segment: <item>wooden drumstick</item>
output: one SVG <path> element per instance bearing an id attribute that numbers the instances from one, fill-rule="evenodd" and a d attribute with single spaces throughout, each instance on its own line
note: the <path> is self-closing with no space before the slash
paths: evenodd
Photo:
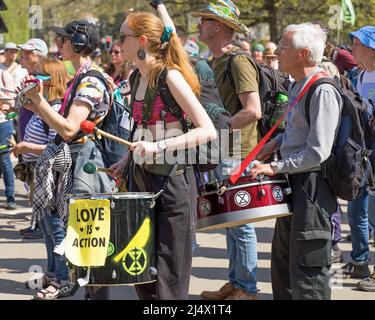
<path id="1" fill-rule="evenodd" d="M 81 130 L 85 133 L 90 134 L 97 133 L 107 138 L 125 145 L 130 146 L 131 146 L 131 142 L 128 141 L 120 138 L 97 128 L 95 123 L 90 121 L 86 121 L 88 120 L 81 122 Z"/>

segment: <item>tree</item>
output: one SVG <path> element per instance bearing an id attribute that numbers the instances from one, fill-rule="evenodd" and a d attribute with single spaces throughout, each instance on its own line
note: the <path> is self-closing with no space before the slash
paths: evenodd
<path id="1" fill-rule="evenodd" d="M 270 37 L 272 41 L 277 41 L 280 37 L 283 29 L 289 24 L 316 20 L 320 20 L 330 26 L 335 13 L 328 13 L 331 6 L 340 5 L 341 0 L 239 0 L 234 1 L 241 11 L 241 19 L 247 26 L 252 27 L 262 22 L 268 24 L 270 28 Z M 71 20 L 85 17 L 91 14 L 99 19 L 99 27 L 101 34 L 110 34 L 115 36 L 119 31 L 121 25 L 129 8 L 133 7 L 138 10 L 152 11 L 148 0 L 144 1 L 124 0 L 39 0 L 44 10 L 44 17 L 45 25 L 63 25 Z M 196 32 L 196 20 L 191 17 L 191 12 L 207 7 L 209 0 L 164 0 L 176 24 L 180 24 L 191 33 Z M 355 27 L 344 23 L 344 28 L 341 32 L 343 40 L 348 41 L 347 33 L 367 24 L 375 25 L 375 0 L 364 1 L 360 0 L 352 0 L 357 16 Z M 331 38 L 336 39 L 337 35 L 337 27 L 330 27 Z"/>

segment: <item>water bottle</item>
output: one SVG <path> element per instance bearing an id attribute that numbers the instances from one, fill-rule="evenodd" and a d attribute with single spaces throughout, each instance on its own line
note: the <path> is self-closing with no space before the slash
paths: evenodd
<path id="1" fill-rule="evenodd" d="M 284 114 L 286 112 L 289 100 L 287 95 L 282 93 L 277 93 L 275 97 L 276 104 L 272 119 L 271 120 L 271 125 L 274 126 Z M 284 118 L 279 125 L 278 128 L 284 130 L 286 126 L 285 119 L 286 118 Z"/>
<path id="2" fill-rule="evenodd" d="M 7 120 L 11 120 L 15 119 L 18 115 L 18 113 L 16 112 L 11 112 L 7 114 L 6 113 L 6 118 Z"/>

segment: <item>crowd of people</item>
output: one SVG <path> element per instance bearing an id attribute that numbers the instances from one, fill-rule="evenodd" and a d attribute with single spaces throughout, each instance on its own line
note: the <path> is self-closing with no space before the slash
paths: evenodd
<path id="1" fill-rule="evenodd" d="M 215 173 L 224 182 L 260 141 L 257 123 L 262 117 L 261 79 L 258 64 L 287 74 L 291 82 L 288 92 L 289 103 L 294 106 L 287 114 L 285 131 L 268 142 L 244 174 L 255 179 L 259 175 L 288 175 L 292 190 L 292 215 L 277 219 L 272 243 L 271 278 L 274 299 L 330 300 L 331 296 L 330 280 L 332 263 L 344 261 L 339 247 L 341 216 L 340 206 L 327 181 L 323 168 L 333 149 L 341 120 L 344 97 L 334 86 L 324 83 L 312 91 L 310 101 L 301 93 L 317 75 L 337 79 L 347 78 L 371 109 L 375 98 L 375 26 L 365 26 L 349 34 L 352 46 L 334 46 L 327 37 L 327 30 L 322 22 L 308 22 L 286 27 L 278 44 L 272 42 L 251 44 L 246 36 L 250 31 L 240 20 L 240 11 L 230 0 L 209 4 L 206 10 L 192 14 L 199 18 L 198 41 L 208 47 L 208 55 L 201 54 L 197 40 L 189 37 L 183 28 L 175 26 L 162 1 L 153 0 L 154 13 L 129 11 L 119 31 L 119 39 L 112 44 L 109 63 L 100 66 L 96 63 L 100 36 L 95 25 L 85 20 L 75 20 L 62 27 L 51 27 L 58 50 L 57 57 L 49 55 L 47 44 L 41 39 L 31 39 L 24 44 L 6 43 L 0 68 L 0 169 L 4 179 L 6 201 L 5 208 L 11 210 L 17 207 L 14 192 L 15 176 L 27 185 L 33 210 L 30 227 L 20 231 L 26 239 L 44 238 L 47 254 L 47 268 L 42 279 L 42 287 L 34 295 L 34 299 L 49 300 L 67 297 L 71 288 L 66 256 L 54 254 L 54 250 L 65 239 L 69 215 L 66 209 L 68 195 L 111 193 L 116 189 L 116 181 L 126 179 L 126 191 L 160 193 L 155 206 L 157 281 L 134 286 L 140 299 L 177 300 L 188 299 L 189 286 L 195 238 L 198 187 L 196 167 L 186 159 L 185 163 L 148 166 L 138 163 L 135 158 L 154 159 L 215 140 L 219 135 L 200 95 L 208 78 L 214 82 L 221 101 L 230 115 L 231 131 L 240 131 L 241 141 L 237 153 L 230 160 L 222 159 Z M 257 246 L 256 225 L 250 223 L 226 228 L 228 261 L 228 282 L 216 291 L 202 291 L 202 298 L 212 300 L 257 300 Z M 343 276 L 361 279 L 357 286 L 360 290 L 375 291 L 375 270 L 371 273 L 369 240 L 375 231 L 375 197 L 363 186 L 358 198 L 347 205 L 352 246 L 351 260 L 340 269 Z M 100 125 L 111 111 L 112 96 L 118 91 L 127 117 L 134 119 L 129 150 L 105 172 L 87 175 L 82 167 L 89 161 L 99 167 L 105 167 L 106 151 L 81 130 L 81 122 L 88 120 Z M 177 105 L 178 112 L 173 111 L 158 89 L 152 103 L 147 102 L 150 90 L 158 88 L 162 74 L 173 105 Z M 99 286 L 86 287 L 85 299 L 109 299 L 109 287 Z M 14 103 L 22 88 L 35 81 L 39 84 L 24 94 L 25 99 L 18 105 Z M 158 121 L 162 123 L 167 134 L 161 138 L 158 134 Z M 152 140 L 146 140 L 139 132 L 145 129 L 152 133 Z M 74 75 L 67 72 L 67 60 L 74 66 Z M 19 160 L 13 171 L 11 153 Z M 228 63 L 231 59 L 230 70 L 233 84 L 228 81 Z M 98 71 L 106 81 L 94 75 Z M 280 159 L 272 158 L 276 151 Z"/>

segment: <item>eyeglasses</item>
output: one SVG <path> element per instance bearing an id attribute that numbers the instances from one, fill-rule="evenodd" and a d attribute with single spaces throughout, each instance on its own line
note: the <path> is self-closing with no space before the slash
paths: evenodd
<path id="1" fill-rule="evenodd" d="M 217 20 L 210 18 L 201 18 L 200 20 L 200 24 L 201 23 L 205 21 L 217 21 Z"/>
<path id="2" fill-rule="evenodd" d="M 293 47 L 289 46 L 283 46 L 283 45 L 279 43 L 277 46 L 277 50 L 282 52 L 286 49 L 294 49 Z"/>
<path id="3" fill-rule="evenodd" d="M 128 37 L 138 37 L 135 35 L 133 35 L 120 33 L 119 38 L 120 43 L 123 44 L 125 41 L 127 36 Z"/>
<path id="4" fill-rule="evenodd" d="M 112 50 L 108 53 L 117 55 L 121 54 L 121 51 L 116 50 Z"/>

